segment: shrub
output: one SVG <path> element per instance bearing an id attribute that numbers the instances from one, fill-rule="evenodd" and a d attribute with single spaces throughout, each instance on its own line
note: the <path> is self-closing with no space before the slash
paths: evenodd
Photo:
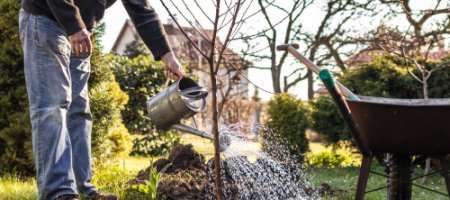
<path id="1" fill-rule="evenodd" d="M 132 146 L 132 138 L 124 125 L 120 114 L 121 110 L 124 110 L 129 98 L 127 94 L 121 90 L 119 85 L 116 81 L 112 71 L 109 66 L 105 55 L 101 51 L 100 39 L 103 35 L 105 26 L 103 22 L 94 30 L 94 34 L 91 36 L 93 45 L 93 52 L 91 58 L 91 75 L 89 81 L 89 90 L 90 106 L 94 121 L 93 120 L 92 139 L 92 155 L 94 163 L 98 165 L 114 157 L 119 156 L 127 155 L 130 153 Z"/>
<path id="2" fill-rule="evenodd" d="M 34 171 L 34 167 L 31 140 L 31 128 L 29 106 L 23 67 L 23 53 L 19 36 L 18 18 L 21 0 L 2 0 L 0 3 L 0 93 L 0 171 L 11 171 L 13 168 L 20 173 L 25 174 L 32 174 Z"/>
<path id="3" fill-rule="evenodd" d="M 136 58 L 141 55 L 142 56 L 146 57 L 150 55 L 151 55 L 151 53 L 139 35 L 139 34 L 135 33 L 134 38 L 131 42 L 127 44 L 123 53 L 129 58 L 134 59 L 132 58 Z"/>
<path id="4" fill-rule="evenodd" d="M 263 130 L 262 137 L 270 143 L 274 144 L 283 145 L 287 150 L 290 156 L 296 156 L 295 162 L 301 162 L 303 158 L 302 154 L 309 151 L 309 141 L 306 136 L 306 131 L 308 127 L 307 112 L 306 105 L 301 100 L 290 94 L 278 94 L 268 101 L 268 110 L 267 108 L 268 119 L 265 124 L 269 130 Z M 263 143 L 263 150 L 269 152 L 278 151 L 277 147 L 274 147 Z"/>
<path id="5" fill-rule="evenodd" d="M 350 156 L 346 155 L 342 153 L 331 152 L 325 151 L 324 151 L 308 156 L 306 160 L 305 165 L 312 168 L 333 168 L 350 166 L 354 163 L 351 162 Z"/>
<path id="6" fill-rule="evenodd" d="M 333 100 L 330 96 L 320 96 L 314 99 L 313 99 L 308 102 L 310 111 L 309 112 L 310 125 L 310 129 L 315 132 L 322 136 L 322 140 L 325 146 L 331 146 L 335 149 L 339 147 L 343 144 L 350 144 L 339 142 L 341 141 L 353 143 L 353 138 L 350 133 L 336 105 Z"/>
<path id="7" fill-rule="evenodd" d="M 124 56 L 120 56 L 108 55 L 110 66 L 114 72 L 116 80 L 119 84 L 121 89 L 128 94 L 130 98 L 121 114 L 126 127 L 130 133 L 138 135 L 134 142 L 133 153 L 156 156 L 168 154 L 172 147 L 181 143 L 181 137 L 173 131 L 164 131 L 156 128 L 151 121 L 146 108 L 147 101 L 153 96 L 161 92 L 164 86 L 166 79 L 162 62 L 158 62 L 154 60 L 149 56 L 145 57 L 141 56 L 131 59 Z"/>

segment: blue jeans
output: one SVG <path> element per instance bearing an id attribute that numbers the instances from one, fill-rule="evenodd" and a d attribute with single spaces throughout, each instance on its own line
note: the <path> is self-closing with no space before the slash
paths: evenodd
<path id="1" fill-rule="evenodd" d="M 92 116 L 89 108 L 88 89 L 87 84 L 90 72 L 90 57 L 78 57 L 71 52 L 71 46 L 64 30 L 58 23 L 43 16 L 37 16 L 21 11 L 19 18 L 20 35 L 24 56 L 24 69 L 29 100 L 32 129 L 33 154 L 37 175 L 37 183 L 39 194 L 39 200 L 52 200 L 63 194 L 88 194 L 96 189 L 91 183 L 92 176 L 91 167 L 91 140 Z"/>

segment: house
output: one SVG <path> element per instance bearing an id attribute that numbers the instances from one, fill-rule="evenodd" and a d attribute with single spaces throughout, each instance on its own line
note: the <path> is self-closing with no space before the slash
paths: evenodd
<path id="1" fill-rule="evenodd" d="M 218 85 L 219 89 L 217 97 L 219 101 L 223 100 L 222 94 L 228 94 L 227 97 L 230 101 L 224 108 L 221 119 L 221 123 L 224 124 L 234 121 L 235 116 L 229 113 L 237 114 L 241 119 L 248 119 L 256 109 L 253 105 L 249 107 L 248 104 L 253 104 L 249 100 L 248 89 L 249 89 L 247 80 L 242 77 L 241 73 L 245 76 L 248 77 L 248 72 L 247 68 L 251 64 L 229 49 L 226 49 L 225 54 L 227 59 L 221 61 L 221 66 L 218 72 Z M 188 70 L 195 73 L 199 78 L 199 85 L 209 88 L 211 88 L 209 69 L 209 64 L 193 46 L 174 22 L 171 18 L 167 23 L 163 25 L 170 44 L 175 55 L 184 62 Z M 126 20 L 110 52 L 115 52 L 119 54 L 123 54 L 127 44 L 133 41 L 137 32 L 131 20 Z M 210 48 L 207 41 L 198 34 L 190 27 L 182 27 L 196 44 L 204 51 Z M 197 115 L 197 124 L 205 130 L 211 130 L 212 119 L 206 113 Z M 245 108 L 231 111 L 225 111 L 229 108 L 228 104 L 241 105 L 246 105 Z M 211 95 L 207 95 L 208 107 L 211 107 Z M 205 30 L 207 35 L 212 35 L 212 30 Z M 219 39 L 218 46 L 223 45 Z M 236 68 L 242 72 L 236 72 Z M 216 62 L 219 57 L 215 57 Z"/>

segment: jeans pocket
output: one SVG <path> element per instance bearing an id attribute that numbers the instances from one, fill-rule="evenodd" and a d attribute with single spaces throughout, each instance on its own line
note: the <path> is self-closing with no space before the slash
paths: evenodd
<path id="1" fill-rule="evenodd" d="M 23 42 L 23 41 L 25 37 L 25 31 L 27 24 L 29 14 L 21 10 L 19 16 L 19 34 L 21 42 Z"/>
<path id="2" fill-rule="evenodd" d="M 52 53 L 69 56 L 70 52 L 70 43 L 68 38 L 63 28 L 56 22 L 43 16 L 37 16 L 38 20 L 36 25 L 37 31 L 38 29 L 39 40 L 44 43 L 41 45 L 45 45 Z"/>

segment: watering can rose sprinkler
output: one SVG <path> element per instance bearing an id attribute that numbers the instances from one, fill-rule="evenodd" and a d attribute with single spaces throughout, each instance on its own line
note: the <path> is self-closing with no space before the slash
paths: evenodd
<path id="1" fill-rule="evenodd" d="M 206 96 L 208 95 L 206 88 L 199 86 L 193 79 L 186 77 L 181 78 L 181 79 L 153 97 L 147 102 L 147 110 L 151 119 L 155 125 L 155 126 L 164 130 L 168 130 L 173 129 L 205 138 L 213 140 L 214 139 L 214 135 L 181 123 L 181 119 L 187 119 L 200 112 L 204 111 L 206 108 Z M 229 147 L 231 140 L 228 135 L 221 132 L 219 134 L 220 152 L 224 152 Z"/>

